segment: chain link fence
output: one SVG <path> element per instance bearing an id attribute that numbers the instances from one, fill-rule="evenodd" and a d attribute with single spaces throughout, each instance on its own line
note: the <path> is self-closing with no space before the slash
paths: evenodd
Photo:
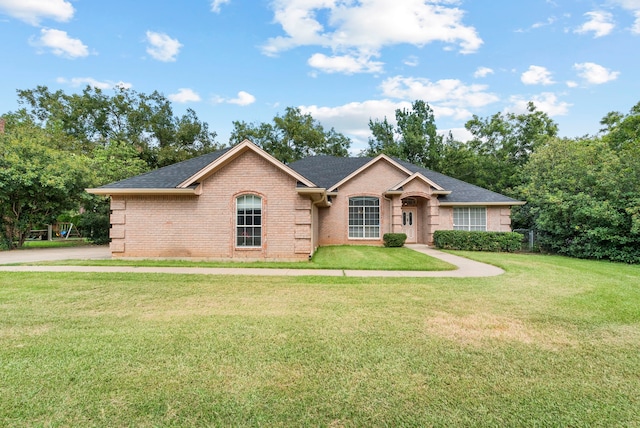
<path id="1" fill-rule="evenodd" d="M 534 251 L 537 247 L 537 232 L 533 229 L 514 229 L 513 232 L 519 233 L 523 235 L 522 249 L 526 251 Z"/>

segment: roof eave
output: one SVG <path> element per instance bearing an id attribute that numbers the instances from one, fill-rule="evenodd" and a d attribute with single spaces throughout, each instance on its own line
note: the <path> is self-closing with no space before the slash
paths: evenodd
<path id="1" fill-rule="evenodd" d="M 495 206 L 507 206 L 524 205 L 527 203 L 524 201 L 515 201 L 493 202 L 484 202 L 480 201 L 470 202 L 455 202 L 441 201 L 439 206 Z"/>
<path id="2" fill-rule="evenodd" d="M 201 186 L 185 188 L 89 188 L 85 189 L 88 193 L 105 196 L 120 195 L 188 195 L 199 196 L 201 193 Z"/>

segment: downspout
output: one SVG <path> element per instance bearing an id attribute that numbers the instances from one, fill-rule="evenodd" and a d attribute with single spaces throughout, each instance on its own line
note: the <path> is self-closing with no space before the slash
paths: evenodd
<path id="1" fill-rule="evenodd" d="M 324 207 L 329 207 L 333 204 L 328 200 L 326 189 L 322 188 L 315 188 L 311 189 L 307 188 L 305 189 L 298 189 L 298 193 L 306 195 L 310 197 L 312 202 L 312 206 L 311 215 L 312 225 L 318 227 L 317 222 L 314 222 L 314 207 L 316 212 L 318 211 L 318 206 L 322 205 Z M 317 243 L 315 238 L 316 236 L 313 232 L 313 227 L 312 227 L 311 234 L 311 245 L 311 252 L 308 257 L 310 259 L 315 251 L 315 246 Z"/>
<path id="2" fill-rule="evenodd" d="M 393 218 L 393 214 L 392 209 L 393 211 L 392 199 L 388 198 L 384 192 L 382 195 L 385 200 L 389 202 L 389 225 L 390 229 L 389 229 L 388 233 L 393 233 L 393 222 L 392 224 Z"/>

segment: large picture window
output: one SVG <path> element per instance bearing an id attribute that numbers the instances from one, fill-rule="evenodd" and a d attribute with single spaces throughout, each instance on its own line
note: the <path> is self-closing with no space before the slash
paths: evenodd
<path id="1" fill-rule="evenodd" d="M 380 212 L 379 199 L 374 197 L 366 197 L 354 197 L 349 199 L 349 238 L 380 238 Z"/>
<path id="2" fill-rule="evenodd" d="M 454 230 L 481 231 L 486 231 L 486 207 L 454 207 L 453 218 Z"/>
<path id="3" fill-rule="evenodd" d="M 236 199 L 236 243 L 237 247 L 260 247 L 262 244 L 262 201 L 260 197 L 255 195 L 242 195 Z"/>

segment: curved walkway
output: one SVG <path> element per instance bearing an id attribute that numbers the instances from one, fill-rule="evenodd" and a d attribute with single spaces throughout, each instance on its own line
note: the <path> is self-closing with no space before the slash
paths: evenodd
<path id="1" fill-rule="evenodd" d="M 108 247 L 104 246 L 94 246 L 48 249 L 17 250 L 4 252 L 0 252 L 0 272 L 91 272 L 114 273 L 160 273 L 183 274 L 226 275 L 289 276 L 336 276 L 359 277 L 479 277 L 496 276 L 505 272 L 500 268 L 461 257 L 435 250 L 425 245 L 408 244 L 407 247 L 445 261 L 458 267 L 455 271 L 395 271 L 299 269 L 236 268 L 163 267 L 103 266 L 1 266 L 6 264 L 75 259 L 111 259 Z"/>

